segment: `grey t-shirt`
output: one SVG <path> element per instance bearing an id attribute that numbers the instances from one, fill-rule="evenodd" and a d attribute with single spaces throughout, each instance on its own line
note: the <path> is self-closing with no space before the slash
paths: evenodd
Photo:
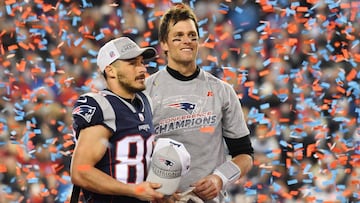
<path id="1" fill-rule="evenodd" d="M 233 88 L 227 83 L 202 70 L 196 78 L 188 81 L 182 81 L 174 78 L 165 70 L 161 70 L 146 79 L 146 88 L 145 93 L 149 95 L 152 101 L 153 109 L 153 116 L 156 138 L 167 137 L 182 142 L 191 155 L 191 162 L 190 171 L 182 178 L 179 189 L 182 191 L 186 190 L 190 185 L 213 172 L 215 168 L 225 161 L 225 147 L 223 137 L 234 138 L 239 138 L 248 135 L 249 131 L 246 124 L 240 102 Z"/>

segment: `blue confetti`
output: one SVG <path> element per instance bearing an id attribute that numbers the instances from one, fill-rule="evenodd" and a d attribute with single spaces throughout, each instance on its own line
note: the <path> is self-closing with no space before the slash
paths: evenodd
<path id="1" fill-rule="evenodd" d="M 232 37 L 236 40 L 237 40 L 241 39 L 241 35 L 240 34 L 236 34 Z"/>
<path id="2" fill-rule="evenodd" d="M 15 116 L 14 118 L 16 121 L 20 121 L 24 120 L 24 116 Z"/>
<path id="3" fill-rule="evenodd" d="M 225 5 L 224 3 L 220 3 L 219 5 L 219 9 L 222 10 L 226 11 L 227 13 L 229 10 L 229 6 Z"/>
<path id="4" fill-rule="evenodd" d="M 280 140 L 279 144 L 284 147 L 287 147 L 288 143 L 286 141 L 282 140 Z"/>
<path id="5" fill-rule="evenodd" d="M 330 3 L 328 6 L 330 10 L 335 8 L 339 7 L 339 4 L 337 3 Z"/>
<path id="6" fill-rule="evenodd" d="M 199 29 L 199 35 L 201 38 L 205 36 L 207 33 L 207 31 L 203 31 L 205 30 L 201 27 Z"/>
<path id="7" fill-rule="evenodd" d="M 303 171 L 304 174 L 307 174 L 311 168 L 312 166 L 309 164 L 307 164 Z"/>
<path id="8" fill-rule="evenodd" d="M 216 23 L 217 21 L 217 16 L 213 14 L 212 17 L 213 22 Z"/>
<path id="9" fill-rule="evenodd" d="M 296 13 L 296 11 L 287 7 L 285 10 L 286 12 L 286 16 L 288 17 L 292 15 L 295 15 Z"/>
<path id="10" fill-rule="evenodd" d="M 141 9 L 138 9 L 137 7 L 136 11 L 138 14 L 143 15 L 144 13 L 145 12 Z"/>
<path id="11" fill-rule="evenodd" d="M 258 26 L 256 29 L 257 32 L 261 32 L 262 31 L 266 28 L 266 24 L 265 24 Z"/>
<path id="12" fill-rule="evenodd" d="M 72 26 L 75 26 L 73 27 L 77 26 L 77 23 L 80 22 L 81 22 L 81 18 L 78 16 L 74 16 L 72 19 Z"/>
<path id="13" fill-rule="evenodd" d="M 295 150 L 303 148 L 303 143 L 298 143 L 294 145 L 294 148 Z"/>
<path id="14" fill-rule="evenodd" d="M 27 179 L 27 181 L 29 184 L 38 183 L 39 181 L 39 179 L 37 178 L 31 178 Z"/>
<path id="15" fill-rule="evenodd" d="M 350 43 L 353 45 L 351 47 L 352 49 L 359 44 L 360 40 L 358 39 L 355 40 L 351 42 L 353 43 Z"/>
<path id="16" fill-rule="evenodd" d="M 292 2 L 291 5 L 291 7 L 296 7 L 300 6 L 300 3 L 298 2 Z"/>
<path id="17" fill-rule="evenodd" d="M 122 10 L 120 9 L 115 10 L 117 11 L 117 16 L 122 17 Z"/>
<path id="18" fill-rule="evenodd" d="M 78 39 L 74 41 L 74 45 L 77 46 L 83 41 L 83 38 L 79 37 L 81 38 L 78 38 Z"/>
<path id="19" fill-rule="evenodd" d="M 171 0 L 171 2 L 175 4 L 178 3 L 182 3 L 182 0 Z"/>
<path id="20" fill-rule="evenodd" d="M 328 186 L 334 184 L 334 181 L 332 180 L 325 180 L 327 181 L 322 181 L 323 186 Z"/>
<path id="21" fill-rule="evenodd" d="M 287 183 L 289 185 L 293 185 L 298 183 L 298 180 L 296 179 L 291 179 L 293 180 L 288 180 Z"/>
<path id="22" fill-rule="evenodd" d="M 12 15 L 12 10 L 10 6 L 11 5 L 6 5 L 6 11 L 8 15 Z"/>
<path id="23" fill-rule="evenodd" d="M 92 58 L 91 60 L 90 58 L 90 62 L 93 64 L 96 64 L 97 61 L 96 58 Z"/>
<path id="24" fill-rule="evenodd" d="M 270 59 L 268 59 L 264 61 L 263 64 L 264 67 L 268 66 L 271 62 Z"/>
<path id="25" fill-rule="evenodd" d="M 327 53 L 327 50 L 323 49 L 319 51 L 319 52 L 326 61 L 329 61 L 329 57 Z"/>
<path id="26" fill-rule="evenodd" d="M 303 179 L 303 181 L 302 182 L 306 184 L 310 184 L 314 182 L 313 181 L 312 179 Z"/>
<path id="27" fill-rule="evenodd" d="M 93 7 L 92 3 L 88 3 L 86 0 L 82 0 L 83 9 L 84 8 Z"/>
<path id="28" fill-rule="evenodd" d="M 256 195 L 257 194 L 257 190 L 255 189 L 249 189 L 245 188 L 245 194 L 249 196 Z"/>
<path id="29" fill-rule="evenodd" d="M 350 119 L 346 117 L 342 117 L 338 116 L 340 117 L 334 117 L 333 120 L 339 122 L 349 122 L 350 120 Z"/>
<path id="30" fill-rule="evenodd" d="M 166 65 L 161 65 L 157 68 L 160 70 L 162 70 L 166 68 Z"/>
<path id="31" fill-rule="evenodd" d="M 239 14 L 243 13 L 243 9 L 237 6 L 235 8 L 235 12 L 239 13 Z"/>
<path id="32" fill-rule="evenodd" d="M 157 63 L 152 61 L 148 63 L 149 68 L 150 67 L 155 68 L 157 67 Z"/>
<path id="33" fill-rule="evenodd" d="M 204 19 L 199 21 L 198 23 L 199 27 L 200 27 L 207 24 L 208 22 L 208 18 L 204 18 Z"/>
<path id="34" fill-rule="evenodd" d="M 332 45 L 328 44 L 327 43 L 326 47 L 329 51 L 333 52 L 335 50 Z"/>
<path id="35" fill-rule="evenodd" d="M 304 91 L 300 88 L 296 87 L 294 87 L 292 91 L 294 94 L 299 94 L 303 92 Z"/>
<path id="36" fill-rule="evenodd" d="M 150 42 L 150 46 L 154 46 L 159 44 L 159 41 L 157 40 L 152 40 L 154 41 Z"/>
<path id="37" fill-rule="evenodd" d="M 41 134 L 41 129 L 35 129 L 32 131 L 36 134 Z"/>
<path id="38" fill-rule="evenodd" d="M 273 185 L 272 186 L 275 192 L 277 192 L 281 190 L 282 188 L 280 185 L 275 182 L 271 184 Z"/>
<path id="39" fill-rule="evenodd" d="M 270 108 L 270 104 L 268 103 L 264 103 L 266 104 L 262 104 L 260 105 L 260 109 L 263 109 L 261 110 L 266 109 Z"/>
<path id="40" fill-rule="evenodd" d="M 95 39 L 98 41 L 104 38 L 105 36 L 102 32 L 100 33 L 99 34 L 95 36 Z"/>

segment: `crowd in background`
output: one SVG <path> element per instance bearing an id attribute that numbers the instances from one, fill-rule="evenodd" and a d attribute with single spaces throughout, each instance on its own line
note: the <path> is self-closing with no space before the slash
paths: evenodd
<path id="1" fill-rule="evenodd" d="M 239 96 L 251 134 L 254 150 L 254 167 L 247 177 L 242 179 L 228 191 L 228 202 L 360 202 L 360 71 L 360 1 L 304 0 L 251 1 L 243 0 L 191 0 L 186 2 L 194 9 L 199 21 L 201 47 L 198 58 L 199 66 L 233 85 Z M 165 63 L 157 38 L 157 29 L 161 15 L 171 4 L 179 1 L 157 0 L 116 1 L 110 0 L 56 0 L 6 0 L 0 2 L 0 143 L 0 202 L 68 202 L 72 187 L 69 175 L 69 165 L 74 142 L 71 126 L 71 114 L 73 102 L 84 92 L 95 91 L 104 87 L 101 77 L 96 70 L 96 55 L 99 47 L 109 40 L 121 36 L 128 36 L 143 46 L 153 46 L 159 50 L 159 58 L 149 63 L 149 74 L 163 68 Z"/>

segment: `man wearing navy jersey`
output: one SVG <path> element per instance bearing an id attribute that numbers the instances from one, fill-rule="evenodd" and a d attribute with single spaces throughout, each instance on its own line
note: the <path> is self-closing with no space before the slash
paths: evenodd
<path id="1" fill-rule="evenodd" d="M 235 91 L 229 84 L 215 77 L 197 66 L 196 60 L 199 46 L 199 26 L 195 15 L 186 4 L 177 4 L 165 12 L 160 22 L 159 35 L 159 41 L 167 60 L 167 67 L 151 75 L 146 81 L 146 91 L 152 99 L 154 118 L 154 125 L 156 138 L 170 138 L 182 143 L 191 155 L 191 164 L 190 171 L 181 179 L 179 191 L 184 193 L 193 187 L 194 199 L 200 198 L 207 203 L 222 202 L 220 193 L 228 186 L 234 183 L 241 177 L 247 174 L 253 165 L 253 149 L 249 137 L 249 133 L 240 103 Z M 226 151 L 232 156 L 227 159 Z"/>
<path id="2" fill-rule="evenodd" d="M 144 60 L 154 58 L 157 54 L 156 50 L 150 47 L 141 48 L 134 42 L 125 36 L 110 41 L 100 48 L 97 58 L 97 63 L 106 81 L 107 89 L 95 93 L 91 92 L 80 96 L 74 106 L 72 114 L 73 118 L 73 129 L 77 140 L 71 163 L 71 179 L 73 184 L 81 188 L 86 202 L 99 203 L 97 202 L 138 203 L 148 202 L 164 196 L 155 190 L 162 186 L 156 183 L 144 182 L 153 148 L 154 134 L 151 107 L 147 97 L 143 94 L 146 69 Z"/>

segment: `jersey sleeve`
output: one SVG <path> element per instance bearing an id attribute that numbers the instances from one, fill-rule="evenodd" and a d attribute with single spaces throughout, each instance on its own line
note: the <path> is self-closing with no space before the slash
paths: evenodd
<path id="1" fill-rule="evenodd" d="M 225 137 L 234 139 L 235 138 L 240 138 L 245 136 L 249 134 L 250 133 L 246 123 L 240 100 L 236 94 L 235 90 L 228 84 L 224 83 L 223 82 L 224 88 L 224 94 L 222 98 L 224 99 L 223 114 L 223 136 Z"/>
<path id="2" fill-rule="evenodd" d="M 73 108 L 72 114 L 73 122 L 73 128 L 76 133 L 76 137 L 77 137 L 79 132 L 83 129 L 92 126 L 99 125 L 103 125 L 104 121 L 103 111 L 100 105 L 99 104 L 92 96 L 88 95 L 83 95 L 78 98 Z"/>

